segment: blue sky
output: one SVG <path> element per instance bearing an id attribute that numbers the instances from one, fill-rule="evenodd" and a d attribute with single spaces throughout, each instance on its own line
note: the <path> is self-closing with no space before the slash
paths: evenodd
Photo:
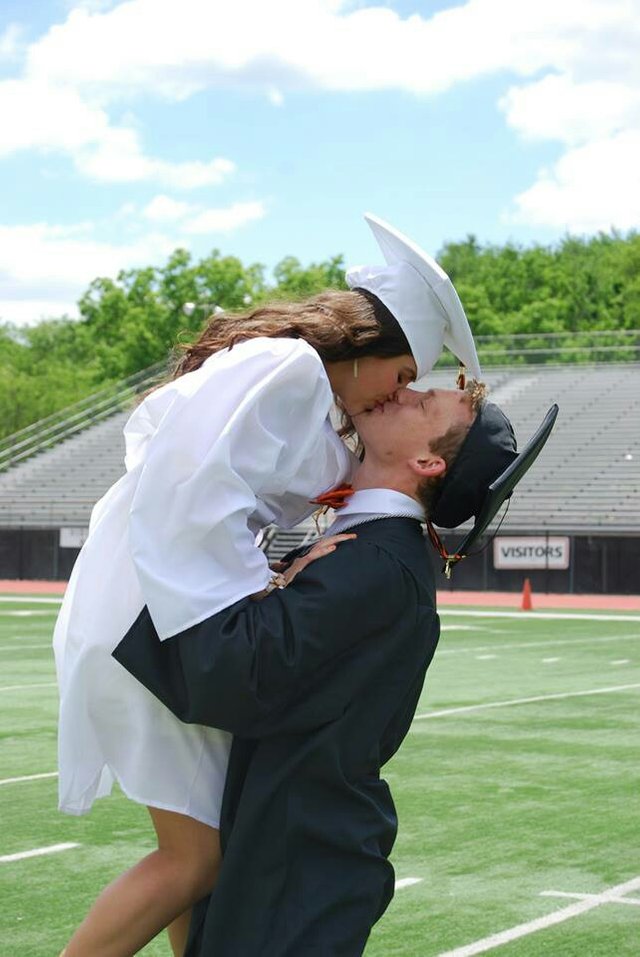
<path id="1" fill-rule="evenodd" d="M 434 254 L 444 243 L 473 233 L 482 241 L 552 242 L 567 232 L 588 234 L 604 228 L 637 229 L 640 212 L 640 0 L 469 0 L 459 3 L 419 0 L 96 0 L 3 0 L 0 12 L 0 158 L 3 185 L 0 212 L 0 319 L 21 323 L 75 311 L 75 301 L 93 278 L 136 265 L 161 264 L 175 246 L 187 246 L 197 259 L 214 248 L 271 267 L 285 255 L 297 255 L 304 263 L 342 252 L 350 265 L 380 258 L 361 216 L 367 209 L 388 220 Z"/>

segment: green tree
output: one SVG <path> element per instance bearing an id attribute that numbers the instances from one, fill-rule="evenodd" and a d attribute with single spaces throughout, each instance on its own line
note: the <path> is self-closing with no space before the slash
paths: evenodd
<path id="1" fill-rule="evenodd" d="M 122 378 L 168 358 L 177 343 L 194 340 L 217 306 L 225 310 L 246 311 L 270 298 L 300 299 L 330 288 L 345 289 L 343 256 L 304 266 L 292 255 L 281 260 L 273 271 L 273 283 L 266 282 L 264 266 L 256 263 L 246 266 L 238 259 L 215 250 L 196 263 L 186 249 L 176 249 L 163 266 L 121 271 L 116 278 L 96 277 L 79 301 L 80 320 L 52 319 L 24 328 L 0 323 L 0 435 L 8 434 Z M 640 329 L 640 235 L 612 233 L 585 238 L 567 236 L 555 246 L 481 245 L 474 235 L 445 245 L 437 257 L 455 283 L 476 337 L 495 337 L 486 348 L 491 362 L 536 361 L 581 360 L 593 355 L 591 333 Z M 629 350 L 612 350 L 613 337 L 601 336 L 602 358 L 629 358 Z M 511 337 L 523 334 L 528 337 L 519 355 L 513 346 L 525 341 Z M 556 334 L 550 350 L 548 333 Z M 186 303 L 194 303 L 194 309 L 184 311 Z"/>

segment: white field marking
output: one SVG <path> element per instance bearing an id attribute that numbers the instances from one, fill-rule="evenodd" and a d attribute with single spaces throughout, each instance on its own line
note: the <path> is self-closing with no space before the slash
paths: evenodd
<path id="1" fill-rule="evenodd" d="M 47 855 L 79 847 L 80 845 L 76 843 L 64 843 L 38 848 L 23 852 L 2 856 L 0 856 L 0 863 L 8 863 L 25 859 Z"/>
<path id="2" fill-rule="evenodd" d="M 50 616 L 56 613 L 54 610 L 4 610 L 0 609 L 0 616 L 24 617 L 41 616 Z"/>
<path id="3" fill-rule="evenodd" d="M 494 702 L 484 703 L 429 712 L 415 716 L 414 721 L 436 718 L 455 714 L 495 708 L 553 700 L 617 692 L 640 688 L 640 683 L 565 693 L 560 693 Z"/>
<path id="4" fill-rule="evenodd" d="M 553 663 L 557 662 L 561 660 L 561 658 L 557 657 L 548 657 L 542 659 L 543 664 L 544 663 Z"/>
<path id="5" fill-rule="evenodd" d="M 0 779 L 0 786 L 17 783 L 27 782 L 35 780 L 48 779 L 58 777 L 58 772 L 47 772 L 45 773 L 41 773 L 4 779 Z"/>
<path id="6" fill-rule="evenodd" d="M 49 682 L 47 683 L 37 683 L 16 685 L 6 686 L 0 687 L 0 692 L 28 689 L 50 687 L 56 687 L 58 682 Z"/>
<path id="7" fill-rule="evenodd" d="M 52 598 L 54 597 L 33 597 L 17 595 L 15 596 L 0 596 L 0 602 L 13 603 L 54 603 L 59 604 L 62 602 L 63 596 Z"/>
<path id="8" fill-rule="evenodd" d="M 606 897 L 606 902 L 626 904 L 636 906 L 640 906 L 640 898 L 624 897 L 617 896 L 607 893 L 600 895 L 562 892 L 558 891 L 547 891 L 541 893 L 541 896 L 565 898 L 581 900 L 591 900 L 597 897 Z"/>
<path id="9" fill-rule="evenodd" d="M 438 957 L 474 957 L 517 939 L 558 924 L 610 902 L 612 897 L 622 897 L 628 891 L 633 891 L 640 887 L 640 878 L 636 878 L 612 888 L 600 895 L 593 895 L 587 900 L 581 900 L 562 909 L 526 923 L 518 925 L 468 945 L 449 951 L 441 953 Z"/>
<path id="10" fill-rule="evenodd" d="M 404 878 L 396 881 L 395 885 L 395 889 L 399 889 L 417 884 L 418 883 L 422 882 L 423 879 L 419 878 Z"/>
<path id="11" fill-rule="evenodd" d="M 0 641 L 18 641 L 25 645 L 32 641 L 38 641 L 43 637 L 38 631 L 30 635 L 22 632 L 18 635 L 5 635 Z M 53 640 L 48 643 L 53 646 Z"/>
<path id="12" fill-rule="evenodd" d="M 492 654 L 488 654 L 476 655 L 476 659 L 479 660 L 485 660 L 496 659 L 498 656 L 495 654 L 490 653 Z"/>
<path id="13" fill-rule="evenodd" d="M 23 648 L 14 647 L 10 646 L 0 647 L 0 652 L 5 652 L 20 653 L 25 651 L 47 649 L 52 650 L 52 643 L 40 644 L 31 644 L 23 643 Z"/>
<path id="14" fill-rule="evenodd" d="M 441 631 L 492 631 L 492 629 L 488 629 L 484 627 L 478 627 L 473 625 L 457 624 L 453 624 L 449 625 L 441 625 Z"/>
<path id="15" fill-rule="evenodd" d="M 522 621 L 549 620 L 571 620 L 640 622 L 640 615 L 629 615 L 625 613 L 615 614 L 568 613 L 556 612 L 493 611 L 471 610 L 455 610 L 451 608 L 438 608 L 438 616 L 462 616 L 469 617 L 518 619 Z"/>
<path id="16" fill-rule="evenodd" d="M 610 663 L 613 665 L 623 665 L 631 663 L 631 659 L 616 659 L 618 660 L 614 660 Z"/>
<path id="17" fill-rule="evenodd" d="M 438 650 L 438 656 L 468 653 L 475 653 L 479 651 L 512 650 L 535 648 L 550 648 L 559 645 L 574 645 L 591 644 L 627 640 L 636 640 L 640 638 L 640 632 L 626 635 L 611 635 L 588 638 L 562 639 L 552 639 L 544 641 L 524 642 L 515 641 L 496 645 L 456 648 L 443 648 Z"/>

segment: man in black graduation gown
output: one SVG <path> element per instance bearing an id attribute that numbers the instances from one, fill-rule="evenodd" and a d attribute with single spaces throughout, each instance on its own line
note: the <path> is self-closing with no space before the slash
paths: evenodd
<path id="1" fill-rule="evenodd" d="M 354 481 L 355 493 L 328 533 L 353 529 L 357 537 L 303 568 L 285 590 L 275 590 L 260 602 L 248 598 L 162 643 L 145 608 L 117 649 L 114 656 L 181 720 L 225 729 L 234 735 L 223 802 L 221 828 L 223 863 L 215 891 L 195 908 L 187 957 L 356 957 L 363 952 L 370 931 L 393 897 L 394 871 L 388 860 L 397 830 L 395 807 L 380 771 L 407 735 L 439 637 L 434 577 L 421 526 L 427 507 L 436 518 L 440 498 L 451 508 L 458 487 L 469 501 L 455 515 L 456 525 L 478 511 L 489 483 L 517 458 L 513 431 L 498 408 L 457 390 L 431 390 L 427 393 L 401 392 L 397 400 L 359 417 L 358 429 L 367 453 Z M 460 450 L 460 475 L 451 463 Z"/>

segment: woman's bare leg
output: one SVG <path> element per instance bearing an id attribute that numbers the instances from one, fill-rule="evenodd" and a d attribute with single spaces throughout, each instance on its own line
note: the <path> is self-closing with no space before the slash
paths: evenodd
<path id="1" fill-rule="evenodd" d="M 213 879 L 210 884 L 205 890 L 192 900 L 190 906 L 178 916 L 166 927 L 174 957 L 183 957 L 187 942 L 193 905 L 213 889 L 218 873 L 221 862 L 221 854 L 218 831 L 201 824 L 213 837 L 214 847 L 210 849 Z M 156 831 L 159 848 L 177 843 L 181 844 L 183 837 L 182 832 L 175 832 L 173 819 L 176 815 L 150 808 L 148 808 Z M 199 834 L 192 835 L 198 843 L 200 839 Z M 202 853 L 200 849 L 196 848 L 193 853 L 198 854 Z"/>
<path id="2" fill-rule="evenodd" d="M 174 957 L 183 957 L 186 947 L 191 919 L 192 909 L 191 908 L 178 917 L 168 926 L 167 930 L 172 950 Z"/>
<path id="3" fill-rule="evenodd" d="M 158 848 L 107 887 L 101 894 L 67 946 L 64 957 L 132 957 L 163 929 L 171 925 L 170 940 L 176 957 L 181 957 L 187 937 L 189 912 L 193 904 L 209 893 L 215 884 L 221 861 L 219 834 L 217 830 L 184 815 L 153 808 L 149 809 L 158 838 Z"/>

